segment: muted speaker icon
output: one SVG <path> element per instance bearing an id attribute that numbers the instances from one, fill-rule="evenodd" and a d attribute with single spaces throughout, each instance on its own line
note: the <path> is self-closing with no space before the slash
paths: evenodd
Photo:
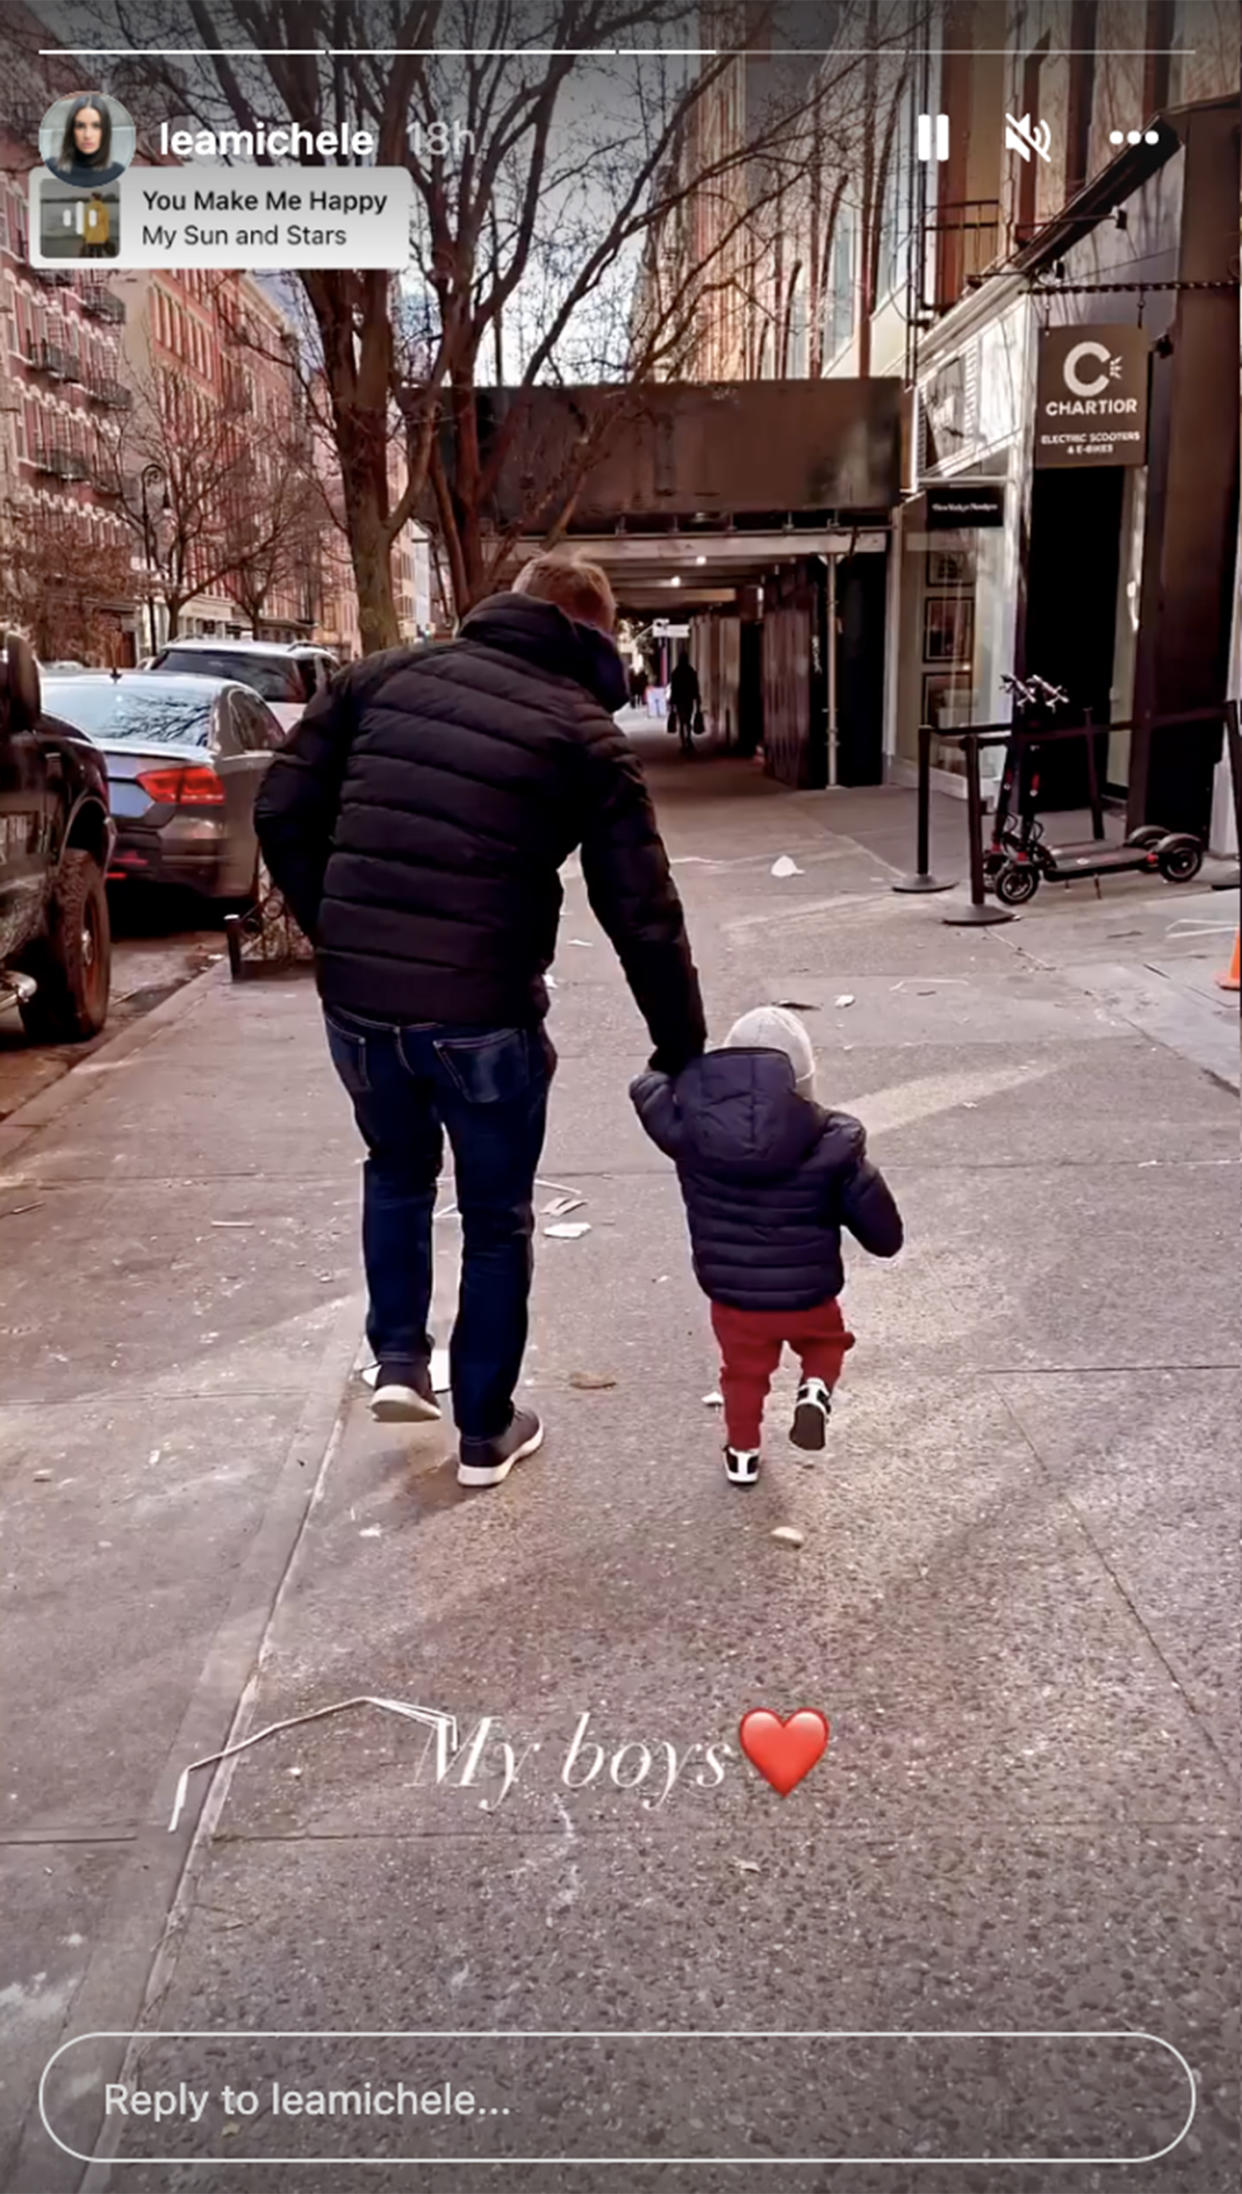
<path id="1" fill-rule="evenodd" d="M 1050 160 L 1051 130 L 1047 122 L 1041 121 L 1032 124 L 1030 115 L 1026 114 L 1019 120 L 1006 112 L 1005 120 L 1006 124 L 1004 142 L 1006 151 L 1015 151 L 1028 164 L 1033 152 L 1046 162 Z"/>

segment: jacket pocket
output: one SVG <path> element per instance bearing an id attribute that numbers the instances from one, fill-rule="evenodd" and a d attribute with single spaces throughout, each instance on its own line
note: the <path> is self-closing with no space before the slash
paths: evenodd
<path id="1" fill-rule="evenodd" d="M 469 1104 L 502 1104 L 519 1102 L 529 1094 L 532 1080 L 532 1047 L 536 1040 L 527 1030 L 507 1029 L 472 1037 L 443 1037 L 433 1040 L 437 1060 L 459 1096 Z"/>
<path id="2" fill-rule="evenodd" d="M 370 1095 L 371 1087 L 367 1064 L 367 1038 L 359 1032 L 343 1027 L 333 1019 L 330 1013 L 325 1012 L 325 1025 L 328 1045 L 333 1064 L 347 1092 L 352 1096 Z"/>

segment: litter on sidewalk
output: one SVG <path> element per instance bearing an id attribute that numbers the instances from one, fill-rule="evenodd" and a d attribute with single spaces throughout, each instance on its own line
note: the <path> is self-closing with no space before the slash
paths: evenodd
<path id="1" fill-rule="evenodd" d="M 773 877 L 784 879 L 805 873 L 788 855 L 780 855 L 772 865 L 770 872 Z"/>
<path id="2" fill-rule="evenodd" d="M 722 1393 L 718 1391 L 712 1391 L 702 1397 L 703 1406 L 710 1408 L 724 1408 L 724 1398 Z"/>
<path id="3" fill-rule="evenodd" d="M 575 1209 L 583 1207 L 586 1200 L 580 1196 L 568 1193 L 553 1198 L 543 1206 L 544 1215 L 555 1218 L 563 1217 Z"/>
<path id="4" fill-rule="evenodd" d="M 579 1391 L 594 1391 L 611 1389 L 617 1387 L 618 1381 L 614 1374 L 573 1371 L 568 1376 L 568 1386 Z"/>
<path id="5" fill-rule="evenodd" d="M 186 1802 L 190 1776 L 201 1769 L 217 1765 L 285 1730 L 323 1719 L 357 1707 L 369 1706 L 415 1721 L 436 1731 L 451 1753 L 458 1750 L 456 1718 L 437 1710 L 424 1709 L 415 1704 L 378 1696 L 360 1695 L 268 1725 L 236 1743 L 191 1763 L 182 1771 L 177 1784 L 168 1832 L 175 1832 Z"/>
<path id="6" fill-rule="evenodd" d="M 546 1227 L 543 1231 L 546 1237 L 555 1239 L 576 1240 L 586 1235 L 591 1229 L 588 1222 L 560 1222 Z"/>
<path id="7" fill-rule="evenodd" d="M 776 1526 L 769 1535 L 777 1543 L 791 1549 L 799 1549 L 804 1543 L 804 1533 L 792 1526 Z"/>

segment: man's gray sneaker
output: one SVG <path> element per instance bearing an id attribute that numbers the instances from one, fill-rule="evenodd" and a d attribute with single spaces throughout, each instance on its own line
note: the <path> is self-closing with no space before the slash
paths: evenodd
<path id="1" fill-rule="evenodd" d="M 372 1414 L 378 1422 L 430 1422 L 439 1420 L 441 1413 L 434 1396 L 429 1370 L 418 1371 L 408 1366 L 393 1366 L 382 1363 L 378 1367 L 375 1387 L 370 1404 Z"/>
<path id="2" fill-rule="evenodd" d="M 479 1488 L 495 1486 L 503 1482 L 516 1462 L 534 1453 L 542 1444 L 543 1428 L 537 1415 L 531 1410 L 516 1409 L 507 1431 L 490 1439 L 472 1439 L 464 1437 L 460 1440 L 457 1479 L 462 1486 Z"/>

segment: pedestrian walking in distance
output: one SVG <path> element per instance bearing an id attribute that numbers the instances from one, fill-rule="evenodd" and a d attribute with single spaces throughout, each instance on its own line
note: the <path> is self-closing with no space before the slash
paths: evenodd
<path id="1" fill-rule="evenodd" d="M 815 1101 L 815 1057 L 807 1031 L 794 1013 L 767 1005 L 741 1016 L 720 1048 L 703 1053 L 678 1076 L 651 1070 L 634 1081 L 630 1093 L 647 1134 L 675 1162 L 686 1207 L 695 1275 L 711 1303 L 712 1326 L 721 1352 L 726 1434 L 725 1469 L 731 1484 L 751 1486 L 759 1476 L 763 1408 L 785 1344 L 799 1360 L 801 1374 L 790 1437 L 804 1451 L 824 1448 L 833 1390 L 854 1337 L 845 1328 L 839 1300 L 844 1283 L 841 1227 L 877 1257 L 893 1257 L 903 1245 L 902 1221 L 888 1186 L 866 1154 L 865 1130 L 856 1118 L 822 1109 Z"/>
<path id="2" fill-rule="evenodd" d="M 330 1056 L 351 1099 L 364 1143 L 363 1250 L 369 1297 L 367 1335 L 379 1364 L 372 1409 L 383 1420 L 435 1418 L 427 1324 L 432 1291 L 432 1216 L 447 1135 L 462 1229 L 462 1275 L 449 1364 L 462 1485 L 494 1486 L 543 1439 L 538 1416 L 513 1404 L 527 1336 L 535 1180 L 556 1056 L 543 1028 L 562 895 L 557 870 L 578 849 L 591 907 L 612 941 L 654 1045 L 653 1066 L 676 1075 L 705 1043 L 702 1003 L 680 904 L 640 768 L 611 714 L 626 702 L 626 671 L 614 642 L 615 606 L 604 572 L 586 563 L 543 555 L 526 566 L 514 590 L 481 602 L 452 641 L 385 651 L 337 675 L 308 709 L 270 767 L 255 815 L 269 872 L 314 946 Z"/>
<path id="3" fill-rule="evenodd" d="M 683 751 L 692 751 L 695 720 L 701 705 L 701 692 L 698 677 L 690 658 L 687 645 L 683 642 L 679 647 L 678 657 L 669 680 L 670 728 L 678 733 Z"/>

